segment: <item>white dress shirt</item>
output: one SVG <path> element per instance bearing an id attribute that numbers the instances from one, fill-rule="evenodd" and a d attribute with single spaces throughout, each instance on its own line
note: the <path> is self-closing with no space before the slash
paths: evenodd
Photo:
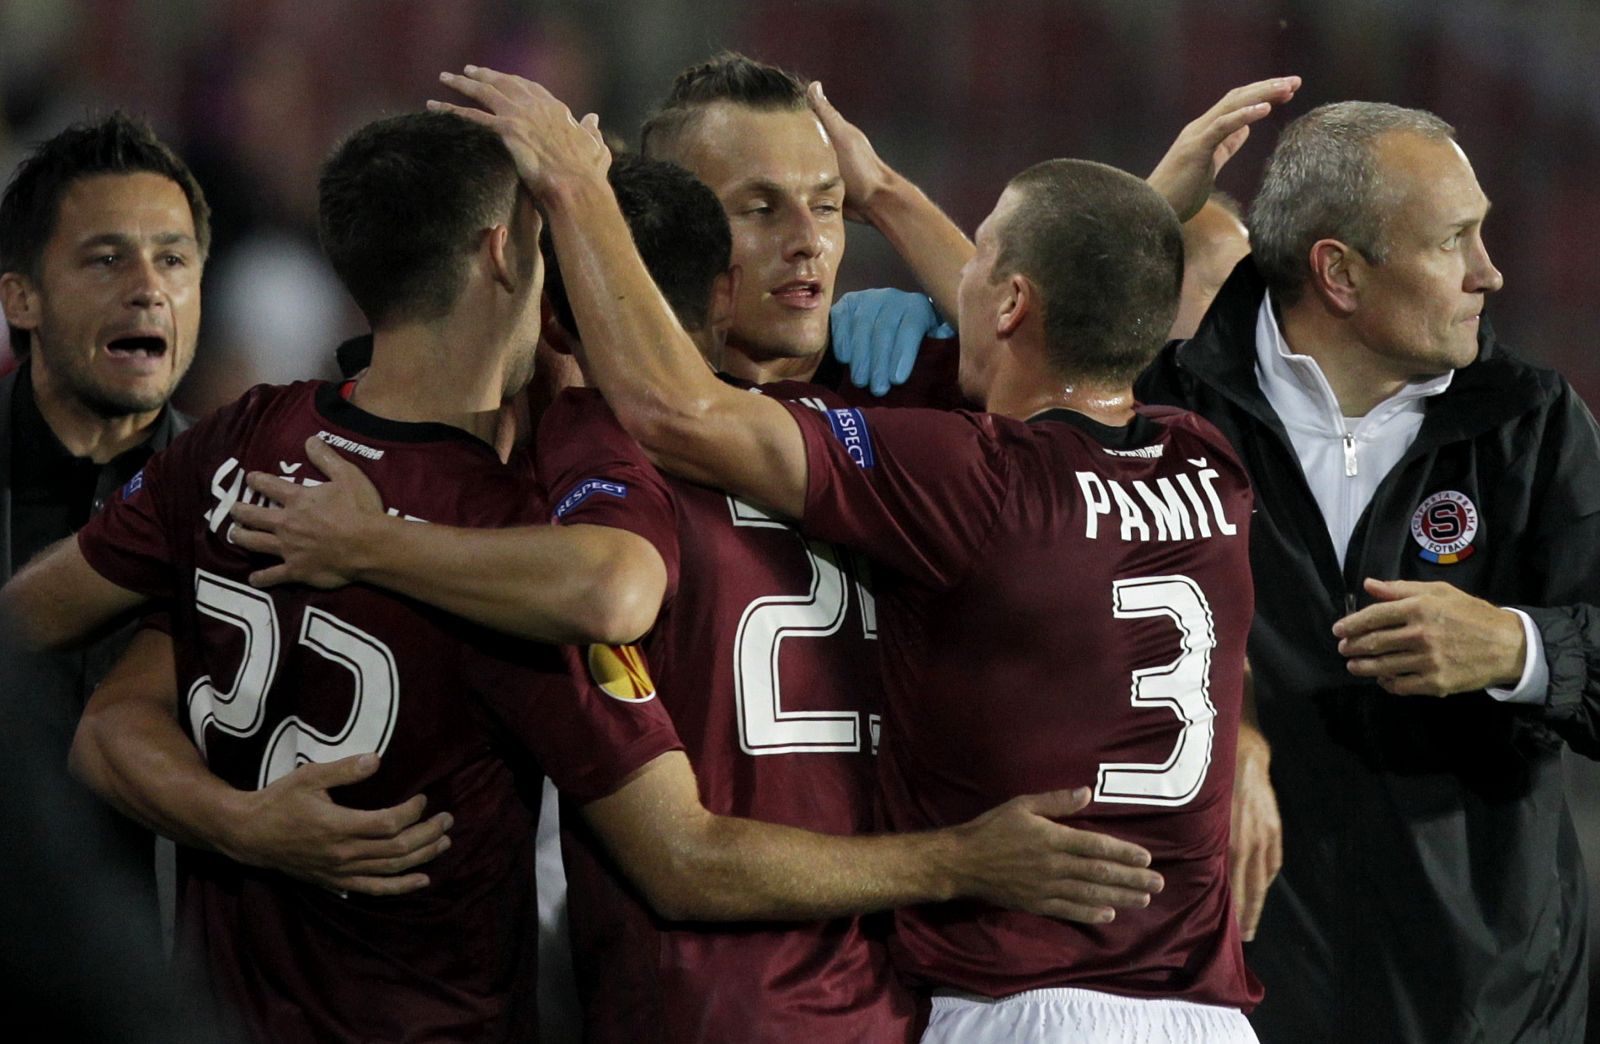
<path id="1" fill-rule="evenodd" d="M 1406 453 L 1423 424 L 1426 399 L 1446 391 L 1454 373 L 1409 383 L 1362 418 L 1345 418 L 1321 368 L 1313 357 L 1293 353 L 1282 334 L 1268 293 L 1260 307 L 1256 327 L 1256 372 L 1259 386 L 1284 425 L 1304 475 L 1318 505 L 1340 565 L 1344 566 L 1352 532 L 1382 481 Z M 1488 689 L 1496 700 L 1542 704 L 1548 684 L 1548 671 L 1539 630 L 1527 614 L 1513 608 L 1522 623 L 1527 649 L 1522 676 L 1514 689 Z"/>

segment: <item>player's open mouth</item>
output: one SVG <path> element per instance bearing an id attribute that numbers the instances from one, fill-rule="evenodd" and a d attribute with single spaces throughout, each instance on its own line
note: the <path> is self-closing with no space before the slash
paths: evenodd
<path id="1" fill-rule="evenodd" d="M 820 282 L 809 280 L 800 280 L 783 284 L 771 290 L 770 294 L 774 299 L 787 306 L 803 309 L 811 309 L 820 306 L 823 297 Z"/>
<path id="2" fill-rule="evenodd" d="M 165 337 L 158 335 L 131 335 L 113 339 L 105 345 L 107 352 L 114 357 L 155 359 L 163 357 L 168 346 Z"/>

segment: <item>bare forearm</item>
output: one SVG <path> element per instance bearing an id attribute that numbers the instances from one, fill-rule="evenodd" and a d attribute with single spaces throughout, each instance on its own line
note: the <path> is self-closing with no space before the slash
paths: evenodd
<path id="1" fill-rule="evenodd" d="M 931 832 L 888 835 L 835 836 L 737 818 L 716 816 L 702 807 L 692 769 L 681 751 L 657 757 L 614 793 L 584 806 L 585 818 L 660 914 L 673 919 L 817 919 L 966 896 L 1009 908 L 1089 923 L 1111 921 L 1115 908 L 1141 908 L 1161 885 L 1160 876 L 1149 871 L 1149 852 L 1108 836 L 1074 829 L 1052 820 L 1079 812 L 1089 800 L 1088 788 L 1017 797 L 963 824 Z"/>
<path id="2" fill-rule="evenodd" d="M 915 902 L 945 899 L 958 893 L 951 868 L 954 833 L 913 835 L 835 836 L 746 819 L 714 815 L 701 805 L 695 777 L 682 752 L 663 755 L 643 768 L 615 793 L 584 806 L 585 818 L 659 914 L 671 919 L 726 920 L 755 919 L 811 919 L 866 912 Z"/>
<path id="3" fill-rule="evenodd" d="M 239 792 L 211 773 L 168 709 L 151 702 L 121 701 L 106 708 L 89 707 L 79 725 L 70 754 L 72 772 L 107 802 L 136 821 L 186 846 L 226 851 L 227 825 L 243 814 Z"/>
<path id="4" fill-rule="evenodd" d="M 78 547 L 76 536 L 69 536 L 41 552 L 0 591 L 0 618 L 13 622 L 30 648 L 59 650 L 79 646 L 93 638 L 121 614 L 143 601 L 142 597 L 106 581 L 88 565 Z"/>
<path id="5" fill-rule="evenodd" d="M 546 641 L 624 643 L 637 639 L 650 626 L 660 605 L 665 579 L 664 567 L 631 549 L 617 548 L 630 534 L 602 534 L 616 539 L 581 540 L 574 529 L 540 526 L 505 529 L 466 529 L 393 521 L 375 532 L 357 574 L 359 579 L 424 602 L 477 623 L 520 637 Z"/>
<path id="6" fill-rule="evenodd" d="M 581 182 L 545 201 L 570 301 L 583 336 L 582 349 L 592 382 L 600 388 L 626 428 L 654 455 L 667 448 L 656 435 L 677 417 L 702 414 L 706 397 L 715 395 L 721 387 L 677 320 L 630 245 L 632 238 L 608 185 L 602 182 Z"/>
<path id="7" fill-rule="evenodd" d="M 549 195 L 544 201 L 571 302 L 583 336 L 582 348 L 589 374 L 623 425 L 655 463 L 664 469 L 697 482 L 717 486 L 794 518 L 805 507 L 805 450 L 798 426 L 781 405 L 770 399 L 737 391 L 717 379 L 662 297 L 639 258 L 610 188 L 604 181 L 588 180 Z"/>
<path id="8" fill-rule="evenodd" d="M 945 833 L 839 837 L 732 817 L 712 817 L 703 838 L 671 855 L 680 865 L 676 878 L 680 884 L 669 904 L 671 917 L 707 920 L 779 919 L 805 920 L 867 913 L 917 903 L 947 900 L 959 892 L 953 865 L 956 847 Z"/>
<path id="9" fill-rule="evenodd" d="M 957 225 L 913 183 L 886 167 L 883 184 L 862 207 L 862 214 L 890 243 L 909 267 L 944 319 L 954 324 L 958 313 L 958 291 L 961 269 L 975 251 L 973 244 Z"/>

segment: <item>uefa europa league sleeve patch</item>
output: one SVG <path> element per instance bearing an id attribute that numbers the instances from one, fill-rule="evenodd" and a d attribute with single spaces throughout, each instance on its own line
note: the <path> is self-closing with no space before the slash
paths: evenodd
<path id="1" fill-rule="evenodd" d="M 646 702 L 654 698 L 656 693 L 644 656 L 636 645 L 590 645 L 587 649 L 587 666 L 593 682 L 610 697 L 627 702 Z"/>
<path id="2" fill-rule="evenodd" d="M 1471 544 L 1479 531 L 1479 510 L 1467 496 L 1459 492 L 1446 490 L 1434 494 L 1423 501 L 1412 515 L 1410 526 L 1411 534 L 1421 546 L 1420 557 L 1427 561 L 1443 565 L 1455 564 L 1472 556 L 1476 549 Z"/>

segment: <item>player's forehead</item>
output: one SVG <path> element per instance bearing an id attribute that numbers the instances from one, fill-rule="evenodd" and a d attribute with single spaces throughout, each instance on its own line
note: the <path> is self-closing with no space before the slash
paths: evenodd
<path id="1" fill-rule="evenodd" d="M 679 161 L 723 198 L 761 185 L 801 195 L 839 182 L 838 162 L 832 146 L 816 117 L 808 110 L 761 110 L 721 101 L 708 106 L 685 128 Z"/>
<path id="2" fill-rule="evenodd" d="M 192 210 L 180 185 L 163 175 L 147 172 L 90 175 L 74 180 L 63 192 L 49 246 L 72 250 L 102 242 L 195 242 L 195 231 Z"/>

